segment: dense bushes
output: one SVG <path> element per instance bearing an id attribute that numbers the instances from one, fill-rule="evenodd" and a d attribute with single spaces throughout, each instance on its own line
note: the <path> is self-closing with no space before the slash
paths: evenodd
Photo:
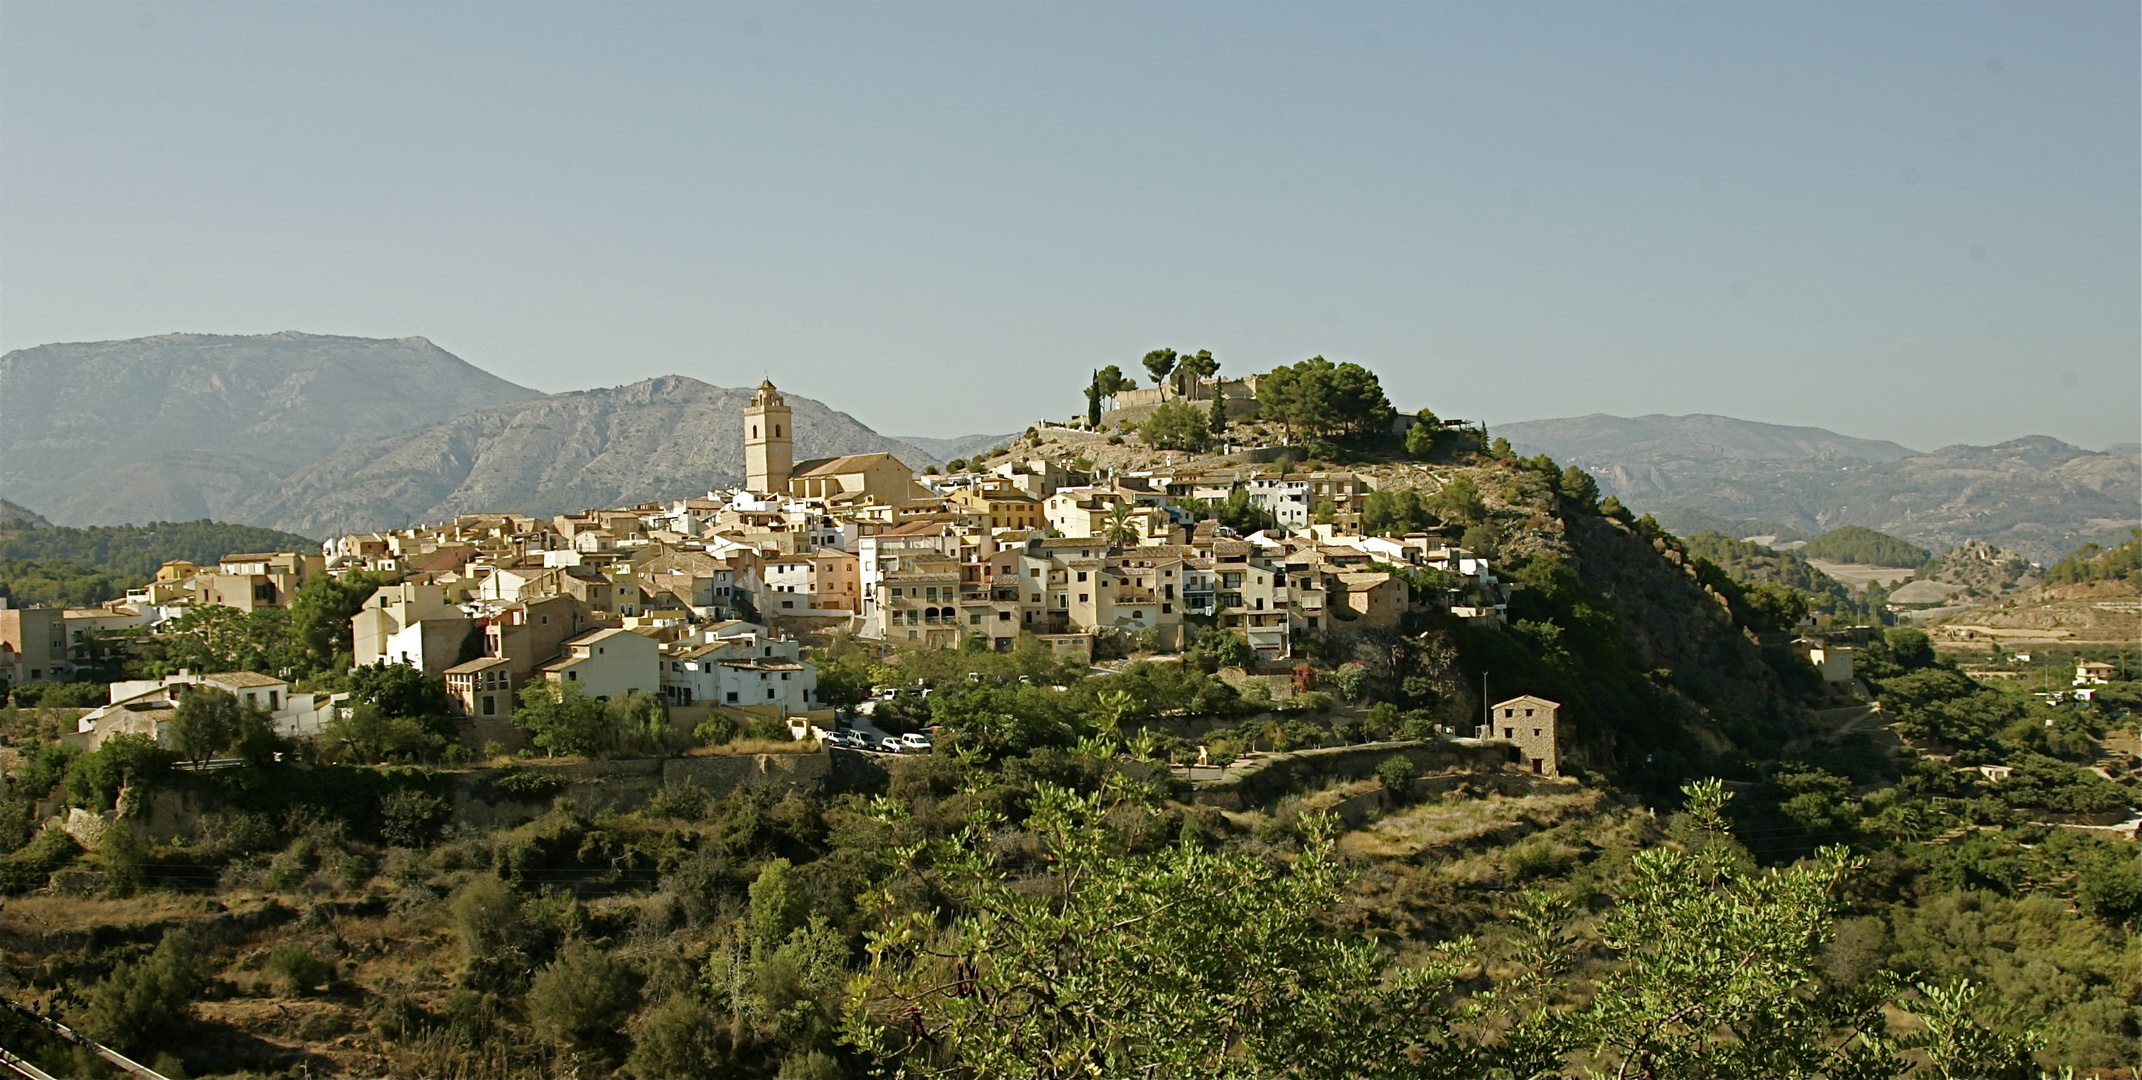
<path id="1" fill-rule="evenodd" d="M 657 695 L 636 691 L 606 702 L 589 696 L 575 683 L 534 683 L 520 690 L 513 724 L 529 732 L 533 743 L 553 754 L 596 756 L 665 756 L 683 748 L 686 741 L 672 732 L 666 706 Z"/>

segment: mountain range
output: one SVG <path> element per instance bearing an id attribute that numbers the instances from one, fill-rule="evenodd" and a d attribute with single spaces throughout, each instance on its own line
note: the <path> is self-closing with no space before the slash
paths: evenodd
<path id="1" fill-rule="evenodd" d="M 702 493 L 744 481 L 742 413 L 754 390 L 718 387 L 680 376 L 665 376 L 620 387 L 558 394 L 479 410 L 455 419 L 341 451 L 295 471 L 239 504 L 235 518 L 317 537 L 439 520 L 477 508 L 543 515 Z M 798 459 L 885 451 L 918 468 L 936 460 L 897 440 L 887 438 L 817 401 L 784 394 L 792 412 Z"/>
<path id="2" fill-rule="evenodd" d="M 1523 455 L 1542 453 L 1592 473 L 1604 491 L 1638 512 L 1696 511 L 1771 532 L 1778 526 L 1812 535 L 1845 525 L 1863 525 L 1940 552 L 1975 538 L 2043 563 L 2051 563 L 2086 541 L 2117 541 L 2142 520 L 2142 455 L 2132 443 L 2093 452 L 2039 435 L 1990 446 L 1957 445 L 1922 453 L 1892 442 L 1851 438 L 1817 428 L 1785 427 L 1706 415 L 1625 417 L 1593 416 L 1505 424 L 1493 429 Z"/>
<path id="3" fill-rule="evenodd" d="M 933 455 L 939 461 L 948 462 L 1005 445 L 1020 436 L 1019 432 L 997 435 L 970 435 L 952 438 L 936 438 L 913 436 L 894 436 L 899 440 Z"/>
<path id="4" fill-rule="evenodd" d="M 487 373 L 422 338 L 370 339 L 289 332 L 254 336 L 175 334 L 125 341 L 45 345 L 0 355 L 0 497 L 64 526 L 216 518 L 315 536 L 401 525 L 478 508 L 539 514 L 700 492 L 742 482 L 741 409 L 751 393 L 672 375 L 615 388 L 546 395 Z M 918 468 L 942 461 L 935 454 L 883 435 L 816 401 L 786 394 L 794 413 L 798 458 L 885 451 Z"/>
<path id="5" fill-rule="evenodd" d="M 286 332 L 259 336 L 174 334 L 124 341 L 44 345 L 0 355 L 0 494 L 61 524 L 82 525 L 230 517 L 244 497 L 290 470 L 350 447 L 507 402 L 541 395 L 477 368 L 420 337 L 380 340 Z"/>
<path id="6" fill-rule="evenodd" d="M 172 334 L 126 341 L 45 345 L 0 355 L 0 490 L 8 514 L 79 526 L 213 518 L 315 536 L 399 526 L 475 509 L 549 513 L 693 494 L 742 482 L 741 411 L 751 392 L 672 375 L 617 387 L 547 395 L 499 378 L 418 337 L 387 340 L 285 333 L 254 336 Z M 1892 442 L 1710 415 L 1621 417 L 1594 415 L 1505 424 L 1493 429 L 1518 451 L 1581 466 L 1631 509 L 1812 535 L 1846 524 L 1865 525 L 1939 551 L 1974 538 L 2050 563 L 2084 541 L 2118 541 L 2142 514 L 2142 449 L 2127 443 L 2096 453 L 2038 435 L 1989 447 L 1953 446 L 1926 453 Z M 1005 443 L 1013 435 L 890 438 L 819 402 L 790 394 L 799 458 L 884 451 L 919 469 Z"/>

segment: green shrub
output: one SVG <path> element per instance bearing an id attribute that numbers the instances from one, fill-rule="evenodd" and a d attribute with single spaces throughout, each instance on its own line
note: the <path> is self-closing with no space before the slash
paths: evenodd
<path id="1" fill-rule="evenodd" d="M 362 855 L 354 853 L 344 853 L 337 865 L 337 876 L 343 888 L 351 890 L 359 889 L 371 881 L 376 869 L 371 860 Z"/>
<path id="2" fill-rule="evenodd" d="M 678 994 L 642 1012 L 631 1026 L 634 1044 L 624 1066 L 628 1075 L 656 1080 L 673 1077 L 733 1075 L 738 1072 L 728 1022 L 688 994 Z"/>
<path id="3" fill-rule="evenodd" d="M 522 919 L 520 899 L 496 876 L 482 876 L 471 879 L 455 892 L 448 905 L 449 918 L 465 959 L 473 960 L 500 952 L 512 944 L 519 936 Z"/>
<path id="4" fill-rule="evenodd" d="M 0 893 L 17 894 L 45 886 L 51 874 L 76 858 L 81 851 L 73 839 L 62 831 L 53 829 L 41 832 L 26 846 L 0 859 Z"/>
<path id="5" fill-rule="evenodd" d="M 1524 882 L 1543 875 L 1554 869 L 1557 861 L 1554 852 L 1546 841 L 1536 839 L 1508 848 L 1504 861 L 1505 874 L 1512 882 Z"/>
<path id="6" fill-rule="evenodd" d="M 2102 851 L 2080 874 L 2077 881 L 2077 900 L 2083 908 L 2099 918 L 2132 926 L 2142 914 L 2142 870 L 2133 851 L 2122 846 Z"/>
<path id="7" fill-rule="evenodd" d="M 295 889 L 311 875 L 314 847 L 310 841 L 302 838 L 295 841 L 271 860 L 266 875 L 266 884 L 269 889 L 284 891 Z"/>
<path id="8" fill-rule="evenodd" d="M 571 786 L 570 778 L 556 773 L 515 767 L 507 770 L 492 782 L 492 789 L 502 798 L 525 802 L 541 802 L 563 792 Z"/>
<path id="9" fill-rule="evenodd" d="M 1412 761 L 1403 755 L 1394 754 L 1380 763 L 1374 772 L 1384 788 L 1396 801 L 1405 801 L 1410 795 L 1413 780 L 1418 770 Z"/>
<path id="10" fill-rule="evenodd" d="M 560 1048 L 604 1056 L 613 1048 L 624 1021 L 637 1002 L 630 970 L 593 946 L 578 940 L 567 943 L 556 960 L 537 973 L 527 994 L 526 1009 L 531 1026 L 537 1034 Z"/>
<path id="11" fill-rule="evenodd" d="M 105 887 L 108 894 L 115 897 L 130 896 L 146 885 L 147 847 L 126 821 L 115 821 L 106 830 L 99 843 L 99 861 L 105 874 Z"/>
<path id="12" fill-rule="evenodd" d="M 334 976 L 334 966 L 316 955 L 309 946 L 299 942 L 286 940 L 275 945 L 271 950 L 264 964 L 264 970 L 281 982 L 287 994 L 303 994 L 326 984 Z"/>
<path id="13" fill-rule="evenodd" d="M 1369 741 L 1379 741 L 1389 739 L 1395 736 L 1401 723 L 1400 711 L 1395 704 L 1388 702 L 1378 702 L 1369 708 L 1363 726 L 1363 734 Z"/>
<path id="14" fill-rule="evenodd" d="M 688 820 L 697 820 L 705 815 L 711 798 L 708 792 L 697 784 L 687 781 L 671 781 L 665 783 L 643 809 L 646 816 L 657 818 L 667 817 Z"/>
<path id="15" fill-rule="evenodd" d="M 785 719 L 775 716 L 753 716 L 744 724 L 743 733 L 748 738 L 766 741 L 785 741 L 793 738 L 792 733 Z"/>
<path id="16" fill-rule="evenodd" d="M 416 848 L 426 847 L 435 841 L 450 816 L 450 806 L 445 799 L 424 791 L 403 787 L 389 792 L 380 799 L 381 837 L 390 846 Z"/>
<path id="17" fill-rule="evenodd" d="M 710 710 L 707 716 L 696 724 L 693 731 L 694 738 L 702 745 L 719 745 L 728 743 L 736 737 L 739 729 L 736 721 L 730 714 L 717 710 Z"/>
<path id="18" fill-rule="evenodd" d="M 91 989 L 88 1009 L 79 1026 L 90 1037 L 136 1056 L 154 1047 L 178 1041 L 191 1017 L 192 1002 L 199 984 L 197 954 L 191 939 L 183 930 L 167 930 L 153 954 L 138 963 L 121 963 Z"/>

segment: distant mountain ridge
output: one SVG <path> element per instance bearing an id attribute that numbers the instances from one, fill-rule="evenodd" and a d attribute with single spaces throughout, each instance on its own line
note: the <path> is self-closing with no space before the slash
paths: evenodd
<path id="1" fill-rule="evenodd" d="M 681 376 L 666 376 L 613 388 L 571 392 L 485 408 L 435 425 L 357 446 L 297 470 L 239 504 L 233 518 L 316 537 L 396 527 L 480 510 L 548 514 L 705 493 L 710 487 L 735 486 L 744 480 L 742 411 L 754 391 L 747 388 L 723 388 Z M 792 409 L 797 459 L 886 451 L 917 470 L 938 460 L 914 446 L 876 433 L 847 414 L 793 394 L 784 396 Z"/>
<path id="2" fill-rule="evenodd" d="M 953 438 L 935 438 L 911 436 L 892 436 L 903 442 L 929 453 L 942 463 L 963 458 L 1007 444 L 1020 437 L 1020 432 L 1001 435 L 970 435 Z"/>
<path id="3" fill-rule="evenodd" d="M 1641 513 L 1685 508 L 1736 521 L 1774 522 L 1809 535 L 1860 524 L 1940 552 L 1969 540 L 1981 540 L 2048 564 L 2084 542 L 2118 538 L 2142 519 L 2142 455 L 2122 446 L 2095 453 L 2040 435 L 1989 446 L 1956 445 L 1923 454 L 1894 443 L 1853 438 L 1816 428 L 1791 428 L 1711 416 L 1625 418 L 1598 415 L 1500 425 L 1490 430 L 1524 454 L 1547 453 L 1561 463 L 1581 466 L 1599 480 L 1601 489 Z"/>
<path id="4" fill-rule="evenodd" d="M 1709 458 L 1756 460 L 1835 456 L 1878 462 L 1914 456 L 1921 452 L 1891 441 L 1854 438 L 1820 428 L 1776 425 L 1707 414 L 1676 416 L 1653 414 L 1631 418 L 1591 413 L 1581 417 L 1529 421 L 1495 426 L 1490 433 L 1508 439 L 1514 448 L 1527 455 L 1545 452 L 1559 460 L 1611 456 L 1620 461 L 1658 462 Z"/>
<path id="5" fill-rule="evenodd" d="M 132 340 L 41 345 L 0 355 L 0 496 L 35 507 L 57 524 L 81 525 L 233 517 L 238 503 L 288 471 L 356 445 L 502 403 L 541 396 L 463 361 L 420 336 L 389 340 L 285 332 L 263 335 L 170 334 Z"/>

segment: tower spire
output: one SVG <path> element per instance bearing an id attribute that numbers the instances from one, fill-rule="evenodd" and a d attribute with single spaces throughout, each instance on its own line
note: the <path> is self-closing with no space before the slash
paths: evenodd
<path id="1" fill-rule="evenodd" d="M 793 431 L 790 409 L 780 393 L 768 379 L 762 381 L 743 413 L 748 489 L 756 494 L 787 495 L 793 463 Z"/>

